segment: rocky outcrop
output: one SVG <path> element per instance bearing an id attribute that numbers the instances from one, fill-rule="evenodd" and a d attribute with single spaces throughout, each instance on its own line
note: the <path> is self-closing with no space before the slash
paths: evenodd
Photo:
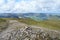
<path id="1" fill-rule="evenodd" d="M 50 30 L 46 28 L 47 29 L 43 28 L 37 26 L 29 25 L 22 23 L 21 23 L 15 20 L 9 20 L 9 24 L 8 22 L 9 25 L 6 25 L 9 27 L 7 29 L 0 33 L 0 40 L 60 40 L 60 32 L 59 31 L 51 30 Z"/>
<path id="2" fill-rule="evenodd" d="M 24 27 L 26 28 L 21 28 L 17 30 L 12 30 L 11 32 L 7 32 L 4 36 L 0 36 L 0 40 L 60 40 L 59 38 L 60 34 L 59 33 L 57 34 L 56 32 L 50 31 L 49 32 L 44 30 L 38 29 L 32 28 L 34 27 Z"/>

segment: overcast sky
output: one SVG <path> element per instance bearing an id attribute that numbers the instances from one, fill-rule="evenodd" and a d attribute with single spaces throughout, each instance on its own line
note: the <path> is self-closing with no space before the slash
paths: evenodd
<path id="1" fill-rule="evenodd" d="M 60 0 L 0 0 L 0 13 L 60 13 Z"/>

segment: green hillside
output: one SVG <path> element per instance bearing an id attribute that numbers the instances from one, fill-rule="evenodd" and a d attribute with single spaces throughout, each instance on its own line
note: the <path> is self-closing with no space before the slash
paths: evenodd
<path id="1" fill-rule="evenodd" d="M 6 19 L 0 18 L 0 31 L 1 31 L 5 30 L 8 26 L 8 21 Z"/>
<path id="2" fill-rule="evenodd" d="M 0 18 L 0 31 L 6 29 L 8 26 L 9 25 L 8 20 L 16 20 L 20 22 L 25 23 L 29 25 L 34 25 L 46 28 L 57 30 L 60 30 L 60 20 L 54 20 L 52 19 L 40 21 L 36 21 L 32 19 L 28 18 L 22 18 L 18 19 L 10 18 Z"/>
<path id="3" fill-rule="evenodd" d="M 25 23 L 29 25 L 35 25 L 47 28 L 51 29 L 60 30 L 60 20 L 51 20 L 53 19 L 49 20 L 51 19 L 42 21 L 36 21 L 29 18 L 27 19 L 18 19 L 19 22 L 21 22 Z"/>

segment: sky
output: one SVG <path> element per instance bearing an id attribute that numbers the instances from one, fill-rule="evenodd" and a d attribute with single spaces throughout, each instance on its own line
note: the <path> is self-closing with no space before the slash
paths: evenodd
<path id="1" fill-rule="evenodd" d="M 60 13 L 60 0 L 0 0 L 0 13 Z"/>

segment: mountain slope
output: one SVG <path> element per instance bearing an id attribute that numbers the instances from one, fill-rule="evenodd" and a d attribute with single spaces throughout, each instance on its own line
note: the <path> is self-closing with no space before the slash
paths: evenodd
<path id="1" fill-rule="evenodd" d="M 9 20 L 9 27 L 0 34 L 0 40 L 48 40 L 46 39 L 51 40 L 60 40 L 60 32 L 58 31 L 52 30 L 45 28 L 36 26 L 28 25 L 24 23 L 22 23 L 17 20 Z M 52 34 L 52 32 L 53 32 L 53 33 Z"/>

